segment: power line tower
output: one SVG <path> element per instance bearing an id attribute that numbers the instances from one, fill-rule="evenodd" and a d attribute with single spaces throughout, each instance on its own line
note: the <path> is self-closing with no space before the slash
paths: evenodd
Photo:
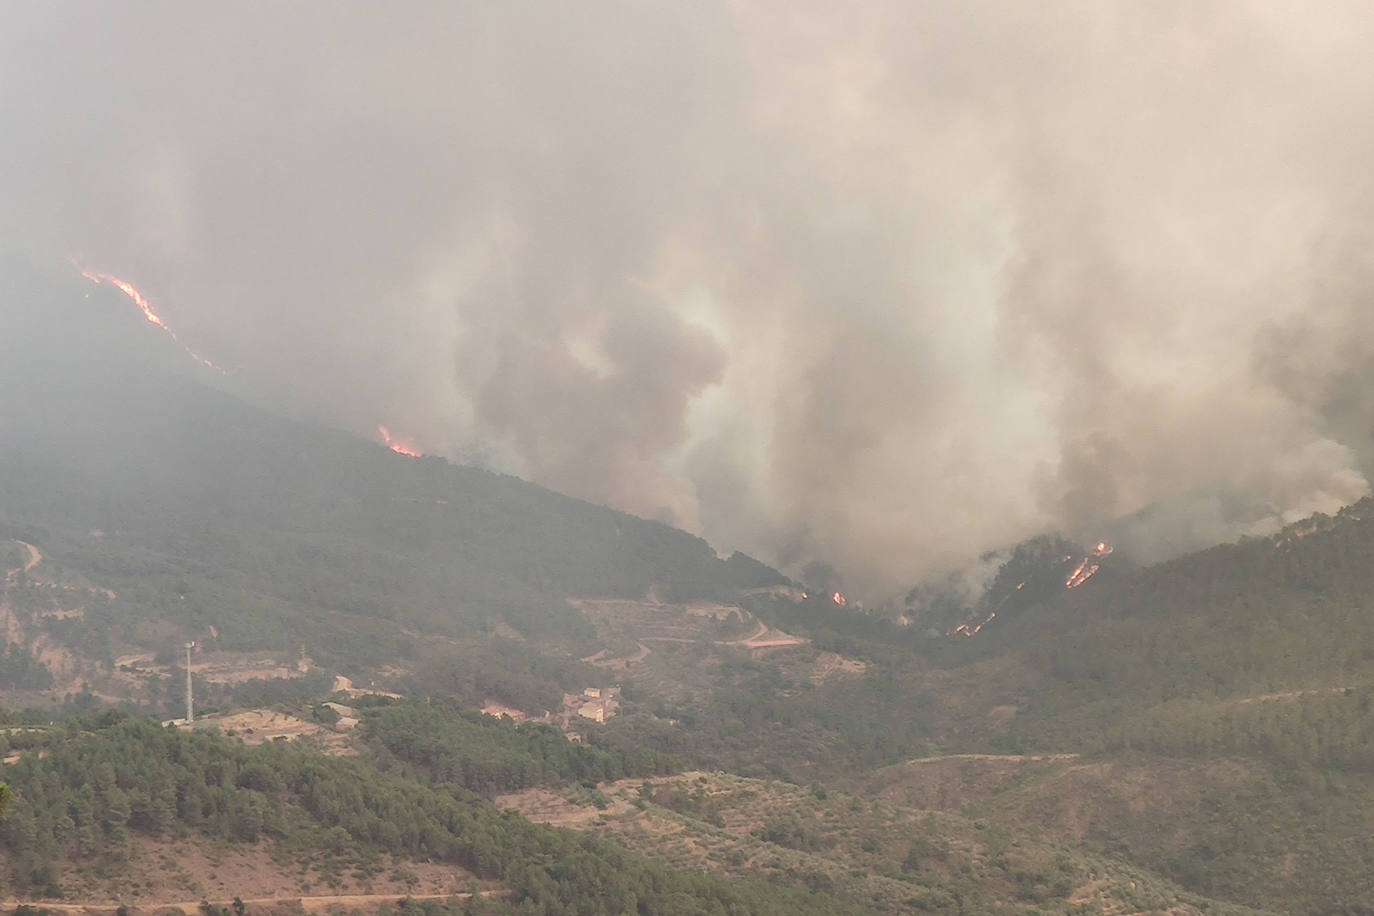
<path id="1" fill-rule="evenodd" d="M 186 643 L 184 647 L 186 652 L 186 685 L 185 689 L 186 711 L 186 721 L 188 725 L 194 722 L 193 713 L 193 694 L 191 664 L 191 652 L 195 645 L 194 641 Z"/>

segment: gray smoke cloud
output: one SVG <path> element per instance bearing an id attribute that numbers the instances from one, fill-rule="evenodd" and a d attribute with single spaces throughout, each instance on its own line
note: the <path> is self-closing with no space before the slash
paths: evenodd
<path id="1" fill-rule="evenodd" d="M 1090 533 L 1151 506 L 1128 536 L 1147 557 L 1266 530 L 1310 511 L 1330 511 L 1368 492 L 1374 364 L 1373 128 L 1374 17 L 1367 4 L 1158 3 L 516 3 L 75 3 L 11 4 L 0 12 L 0 244 L 39 260 L 76 259 L 135 281 L 195 348 L 241 371 L 226 383 L 280 409 L 375 436 L 378 423 L 436 453 L 482 460 L 555 488 L 680 525 L 792 568 L 824 559 L 860 594 L 882 595 L 1041 530 Z"/>

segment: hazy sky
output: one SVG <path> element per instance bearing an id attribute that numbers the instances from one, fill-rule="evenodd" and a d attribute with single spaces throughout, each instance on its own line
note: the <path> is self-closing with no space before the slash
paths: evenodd
<path id="1" fill-rule="evenodd" d="M 36 3 L 0 6 L 0 244 L 56 266 L 69 257 L 136 282 L 193 348 L 240 370 L 227 384 L 269 405 L 374 437 L 378 423 L 434 452 L 479 460 L 570 493 L 677 524 L 777 563 L 832 562 L 859 592 L 876 595 L 1046 528 L 1091 536 L 1112 519 L 1154 505 L 1148 521 L 1120 533 L 1152 556 L 1269 527 L 1364 496 L 1373 448 L 1369 394 L 1374 390 L 1374 8 L 1367 3 L 840 2 Z"/>

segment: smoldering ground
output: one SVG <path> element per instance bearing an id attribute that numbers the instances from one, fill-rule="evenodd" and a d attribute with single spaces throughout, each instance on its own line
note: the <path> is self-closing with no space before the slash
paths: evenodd
<path id="1" fill-rule="evenodd" d="M 514 4 L 17 4 L 0 12 L 0 178 L 3 245 L 54 265 L 70 257 L 137 281 L 186 341 L 240 371 L 229 384 L 287 411 L 372 434 L 379 422 L 437 453 L 481 459 L 565 491 L 673 522 L 793 568 L 823 558 L 872 595 L 1048 528 L 1085 532 L 1164 500 L 1136 541 L 1155 554 L 1273 527 L 1297 513 L 1331 509 L 1368 492 L 1374 270 L 1369 255 L 1374 25 L 1367 4 L 1206 4 L 554 4 Z"/>

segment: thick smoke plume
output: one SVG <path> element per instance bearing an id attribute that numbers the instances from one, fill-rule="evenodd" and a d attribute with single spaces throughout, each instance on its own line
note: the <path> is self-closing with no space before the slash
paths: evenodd
<path id="1" fill-rule="evenodd" d="M 1048 528 L 1088 534 L 1135 512 L 1131 541 L 1153 556 L 1274 526 L 1363 496 L 1373 447 L 1368 399 L 1374 379 L 1374 155 L 1374 24 L 1368 4 L 835 3 L 515 3 L 10 4 L 0 15 L 0 245 L 54 265 L 69 258 L 134 279 L 194 347 L 241 371 L 228 383 L 283 409 L 369 434 L 381 423 L 438 453 L 481 460 L 568 492 L 675 523 L 794 568 L 823 559 L 872 596 Z"/>

